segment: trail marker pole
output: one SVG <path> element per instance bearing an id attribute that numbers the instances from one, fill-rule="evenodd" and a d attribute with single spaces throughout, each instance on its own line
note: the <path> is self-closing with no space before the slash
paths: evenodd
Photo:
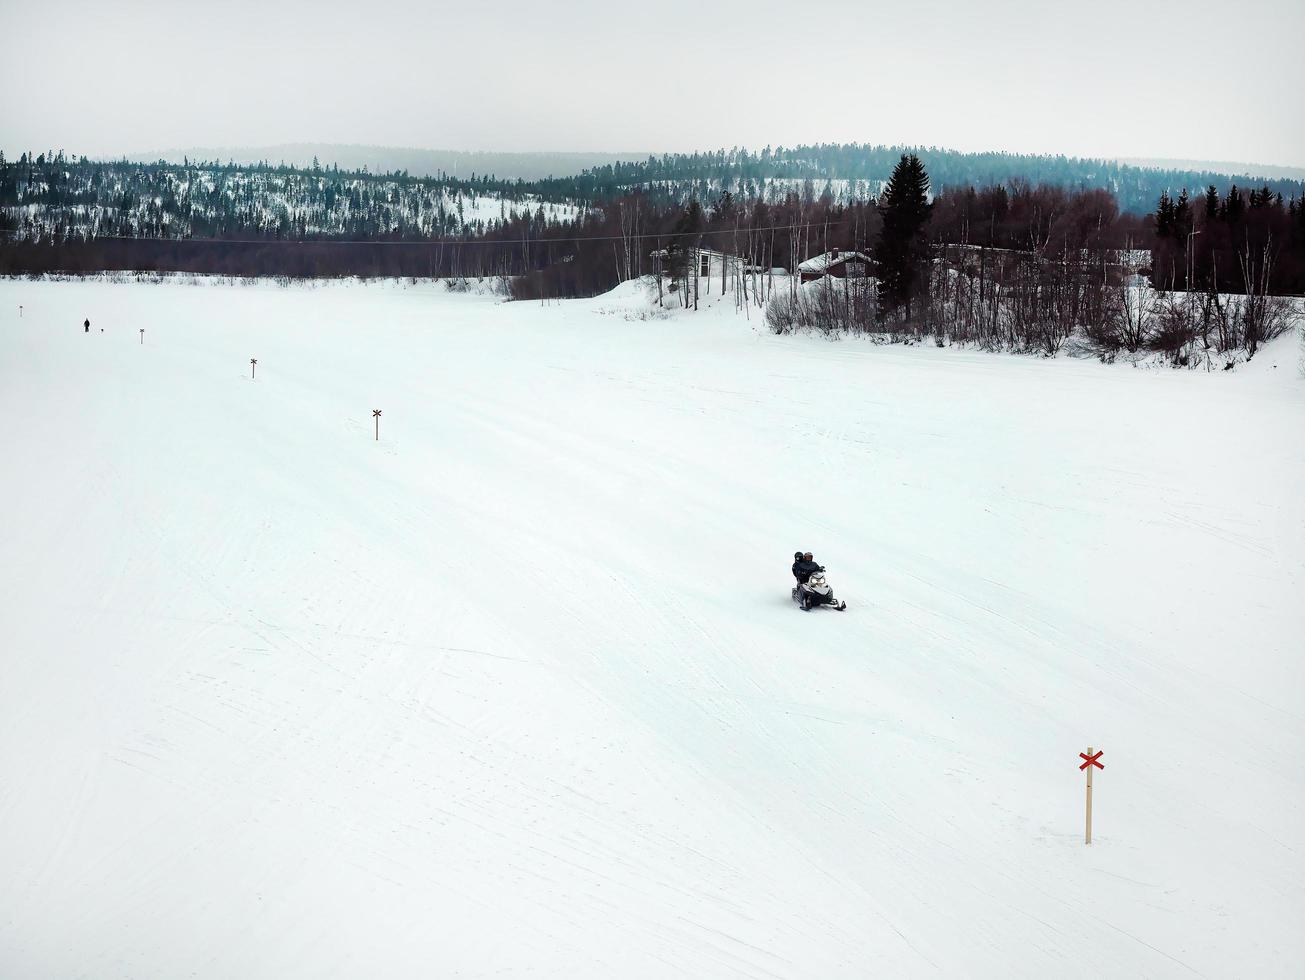
<path id="1" fill-rule="evenodd" d="M 251 379 L 255 378 L 257 359 L 255 358 L 251 358 Z"/>
<path id="2" fill-rule="evenodd" d="M 144 328 L 140 328 L 140 342 L 143 346 L 143 342 Z"/>
<path id="3" fill-rule="evenodd" d="M 1093 753 L 1093 748 L 1089 746 L 1086 753 L 1080 753 L 1079 758 L 1086 760 L 1078 767 L 1082 770 L 1086 770 L 1086 809 L 1085 844 L 1090 845 L 1092 841 L 1092 803 L 1093 769 L 1097 768 L 1104 769 L 1104 765 L 1098 761 L 1104 750 Z"/>
<path id="4" fill-rule="evenodd" d="M 379 442 L 379 419 L 382 413 L 380 409 L 374 409 L 373 414 L 375 422 L 375 440 Z"/>

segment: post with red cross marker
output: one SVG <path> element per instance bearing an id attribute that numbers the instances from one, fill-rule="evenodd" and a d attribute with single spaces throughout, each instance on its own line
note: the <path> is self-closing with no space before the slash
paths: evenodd
<path id="1" fill-rule="evenodd" d="M 1085 844 L 1091 845 L 1092 840 L 1092 800 L 1093 772 L 1094 768 L 1104 769 L 1104 765 L 1098 761 L 1103 754 L 1103 750 L 1093 753 L 1093 748 L 1089 746 L 1086 753 L 1079 753 L 1079 757 L 1085 761 L 1079 766 L 1080 770 L 1086 770 L 1086 817 Z"/>
<path id="2" fill-rule="evenodd" d="M 252 357 L 250 361 L 251 365 L 251 379 L 255 378 L 257 359 Z"/>
<path id="3" fill-rule="evenodd" d="M 373 414 L 375 422 L 375 441 L 379 441 L 379 419 L 382 413 L 380 409 L 374 409 Z"/>

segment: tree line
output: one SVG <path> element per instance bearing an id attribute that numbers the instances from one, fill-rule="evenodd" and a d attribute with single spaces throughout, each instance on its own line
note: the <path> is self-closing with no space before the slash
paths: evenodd
<path id="1" fill-rule="evenodd" d="M 801 146 L 664 155 L 588 168 L 577 175 L 531 180 L 501 180 L 491 175 L 413 177 L 406 171 L 372 173 L 317 162 L 305 168 L 265 162 L 250 165 L 184 159 L 181 163 L 89 160 L 60 153 L 25 154 L 10 162 L 0 153 L 0 233 L 9 240 L 39 241 L 111 237 L 399 240 L 480 236 L 513 214 L 544 208 L 545 216 L 571 216 L 639 194 L 659 208 L 680 208 L 695 199 L 705 204 L 728 192 L 735 201 L 781 204 L 795 193 L 807 206 L 826 198 L 842 204 L 877 198 L 902 153 L 914 154 L 931 174 L 935 187 L 990 187 L 1016 182 L 1060 187 L 1067 191 L 1102 190 L 1113 195 L 1123 213 L 1146 215 L 1160 196 L 1224 181 L 1204 172 L 1146 169 L 1115 162 L 1044 155 L 969 153 L 933 148 L 910 149 L 866 144 L 819 144 Z M 1305 182 L 1273 178 L 1262 187 L 1288 201 L 1305 196 Z M 1261 187 L 1245 178 L 1238 185 Z"/>
<path id="2" fill-rule="evenodd" d="M 1223 193 L 1212 183 L 1193 201 L 1185 188 L 1176 198 L 1162 193 L 1155 210 L 1152 249 L 1152 282 L 1159 289 L 1228 292 L 1246 292 L 1259 283 L 1267 284 L 1271 292 L 1305 293 L 1305 200 L 1294 198 L 1287 201 L 1267 185 L 1245 191 L 1234 184 Z"/>
<path id="3" fill-rule="evenodd" d="M 1231 363 L 1230 355 L 1254 356 L 1260 344 L 1291 328 L 1291 306 L 1282 293 L 1301 290 L 1299 271 L 1305 256 L 1305 206 L 1296 198 L 1286 204 L 1267 187 L 1244 196 L 1234 184 L 1222 198 L 1215 187 L 1207 189 L 1203 217 L 1194 214 L 1185 192 L 1175 201 L 1163 193 L 1154 216 L 1141 220 L 1121 213 L 1111 194 L 1096 190 L 1069 192 L 1060 187 L 1019 185 L 952 189 L 929 201 L 930 177 L 917 156 L 903 155 L 877 207 L 882 221 L 873 249 L 874 281 L 824 282 L 771 300 L 766 319 L 777 333 L 809 327 L 827 332 L 858 331 L 1053 355 L 1069 343 L 1081 343 L 1107 360 L 1124 350 L 1160 352 L 1177 365 Z"/>
<path id="4" fill-rule="evenodd" d="M 878 195 L 903 154 L 916 156 L 928 170 L 936 187 L 1003 185 L 1013 180 L 1063 187 L 1068 191 L 1101 190 L 1111 193 L 1125 213 L 1146 214 L 1161 193 L 1222 182 L 1225 178 L 1214 172 L 1140 167 L 1110 160 L 996 152 L 965 153 L 941 148 L 854 144 L 817 144 L 763 149 L 755 152 L 739 148 L 686 154 L 664 154 L 643 160 L 594 166 L 575 176 L 538 181 L 537 191 L 597 202 L 616 199 L 637 188 L 662 201 L 706 200 L 726 190 L 740 200 L 781 196 L 790 188 L 817 197 L 833 180 L 846 183 L 851 197 L 869 187 L 869 197 Z M 1269 179 L 1268 187 L 1287 198 L 1305 196 L 1305 180 Z M 1243 186 L 1252 181 L 1251 175 L 1237 178 Z"/>

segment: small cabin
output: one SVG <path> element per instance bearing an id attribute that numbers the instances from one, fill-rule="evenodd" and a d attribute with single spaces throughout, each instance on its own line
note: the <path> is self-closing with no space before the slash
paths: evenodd
<path id="1" fill-rule="evenodd" d="M 749 271 L 752 267 L 744 267 L 742 259 L 738 256 L 703 248 L 689 248 L 688 253 L 688 262 L 687 269 L 691 277 L 695 274 L 700 279 L 719 279 L 732 277 L 738 270 Z M 664 272 L 667 266 L 669 256 L 680 247 L 672 245 L 670 249 L 660 249 L 653 251 L 649 255 L 659 273 Z"/>
<path id="2" fill-rule="evenodd" d="M 829 276 L 837 278 L 868 278 L 871 273 L 871 258 L 861 251 L 834 248 L 820 255 L 810 258 L 799 264 L 798 269 L 802 284 Z"/>

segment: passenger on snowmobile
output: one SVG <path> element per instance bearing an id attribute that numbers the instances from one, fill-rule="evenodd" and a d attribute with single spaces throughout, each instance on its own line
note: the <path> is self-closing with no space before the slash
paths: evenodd
<path id="1" fill-rule="evenodd" d="M 795 556 L 796 559 L 792 568 L 792 572 L 800 585 L 806 584 L 812 574 L 818 571 L 824 571 L 823 567 L 816 563 L 811 552 L 806 552 Z"/>

